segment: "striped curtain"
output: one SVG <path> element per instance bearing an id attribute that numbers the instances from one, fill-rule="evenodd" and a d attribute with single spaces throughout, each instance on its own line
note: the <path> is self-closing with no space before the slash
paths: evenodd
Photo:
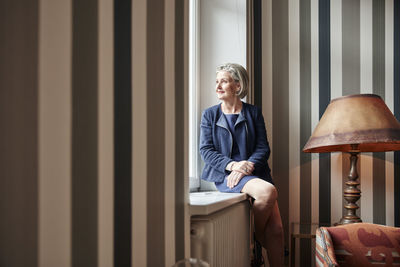
<path id="1" fill-rule="evenodd" d="M 187 74 L 188 2 L 181 0 L 90 0 L 86 1 L 72 0 L 6 0 L 0 2 L 0 140 L 0 266 L 66 266 L 170 266 L 178 260 L 189 256 L 189 225 L 185 202 L 188 197 L 187 166 Z"/>
<path id="2" fill-rule="evenodd" d="M 349 155 L 339 153 L 307 154 L 301 151 L 325 110 L 331 99 L 350 94 L 371 93 L 380 95 L 395 115 L 400 119 L 400 2 L 391 0 L 267 0 L 262 2 L 262 105 L 272 146 L 271 164 L 274 178 L 279 190 L 279 199 L 286 235 L 286 242 L 288 246 L 291 222 L 313 222 L 328 224 L 338 222 L 343 213 L 343 187 L 349 171 Z M 364 222 L 400 226 L 400 160 L 398 152 L 363 153 L 359 163 L 359 171 L 362 195 L 359 205 L 359 214 Z M 310 241 L 302 241 L 300 251 L 301 266 L 310 266 L 311 260 Z"/>

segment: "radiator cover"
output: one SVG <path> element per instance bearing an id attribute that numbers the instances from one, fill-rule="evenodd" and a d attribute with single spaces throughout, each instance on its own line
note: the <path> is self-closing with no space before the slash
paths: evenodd
<path id="1" fill-rule="evenodd" d="M 206 261 L 213 267 L 235 267 L 233 266 L 243 267 L 250 266 L 250 214 L 248 201 L 243 201 L 222 210 L 209 215 L 195 216 L 191 217 L 191 257 L 201 259 Z"/>

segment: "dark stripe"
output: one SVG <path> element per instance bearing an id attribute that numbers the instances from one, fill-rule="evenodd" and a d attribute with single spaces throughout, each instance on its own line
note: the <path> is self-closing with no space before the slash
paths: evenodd
<path id="1" fill-rule="evenodd" d="M 114 261 L 115 267 L 126 266 L 130 266 L 132 261 L 131 257 L 132 215 L 132 148 L 132 77 L 131 70 L 132 66 L 131 57 L 131 0 L 115 0 L 114 3 L 114 103 L 114 187 Z"/>
<path id="2" fill-rule="evenodd" d="M 385 152 L 374 152 L 373 155 L 373 223 L 380 224 L 386 224 L 386 207 L 385 202 L 386 204 L 385 180 Z"/>
<path id="3" fill-rule="evenodd" d="M 374 0 L 373 3 L 373 93 L 379 95 L 385 100 L 385 0 Z M 386 200 L 385 183 L 386 179 L 385 164 L 385 152 L 380 152 L 378 153 L 373 153 L 373 222 L 379 224 L 386 224 Z"/>
<path id="4" fill-rule="evenodd" d="M 272 55 L 273 81 L 273 112 L 273 139 L 274 143 L 272 155 L 273 157 L 273 177 L 279 193 L 279 203 L 284 230 L 285 236 L 285 244 L 288 248 L 289 216 L 289 166 L 288 162 L 289 144 L 289 134 L 288 130 L 289 120 L 289 57 L 288 44 L 289 46 L 288 19 L 288 0 L 274 0 L 272 3 L 272 47 L 273 51 Z"/>
<path id="5" fill-rule="evenodd" d="M 185 251 L 184 244 L 184 221 L 185 189 L 184 160 L 184 131 L 184 114 L 186 114 L 184 106 L 185 84 L 185 64 L 186 66 L 184 50 L 186 40 L 185 42 L 184 24 L 185 25 L 189 24 L 185 19 L 184 0 L 176 0 L 175 3 L 175 79 L 175 243 L 175 261 L 185 258 L 184 251 Z"/>
<path id="6" fill-rule="evenodd" d="M 253 90 L 254 94 L 254 105 L 255 105 L 261 108 L 262 106 L 262 15 L 261 0 L 254 0 L 253 2 L 254 34 L 253 32 L 254 44 L 254 56 L 253 60 L 254 64 L 253 68 L 254 72 L 254 80 L 253 82 L 254 86 Z"/>
<path id="7" fill-rule="evenodd" d="M 393 13 L 394 17 L 394 77 L 394 114 L 399 121 L 400 119 L 400 1 L 393 1 L 394 5 L 394 9 Z M 395 226 L 400 228 L 400 152 L 395 152 L 394 155 L 394 198 Z"/>
<path id="8" fill-rule="evenodd" d="M 39 5 L 38 1 L 22 1 L 6 0 L 0 2 L 0 118 L 0 212 L 1 216 L 0 223 L 0 266 L 29 266 L 36 267 L 38 263 L 38 129 L 38 45 L 39 31 L 38 27 L 39 15 L 38 11 Z"/>
<path id="9" fill-rule="evenodd" d="M 360 94 L 360 18 L 360 0 L 347 0 L 342 2 L 342 60 L 343 64 L 342 69 L 342 95 Z M 349 154 L 343 154 L 342 163 L 342 185 L 343 189 L 346 187 L 345 183 L 346 183 L 350 168 Z M 361 209 L 357 209 L 357 214 L 359 215 Z M 343 208 L 342 214 L 345 215 L 345 209 Z M 360 206 L 360 200 L 356 203 Z M 342 197 L 343 204 L 345 202 Z"/>
<path id="10" fill-rule="evenodd" d="M 321 118 L 330 101 L 331 91 L 331 61 L 330 52 L 331 48 L 330 41 L 330 0 L 319 0 L 319 118 Z M 319 156 L 319 223 L 322 225 L 329 225 L 331 222 L 331 157 L 330 153 L 320 153 Z"/>
<path id="11" fill-rule="evenodd" d="M 97 128 L 98 64 L 98 6 L 96 0 L 81 1 L 73 0 L 73 47 L 72 70 L 72 152 L 72 263 L 73 267 L 83 266 L 97 266 L 98 253 L 97 246 L 98 205 L 97 201 L 98 195 L 98 180 L 97 143 L 98 137 Z"/>
<path id="12" fill-rule="evenodd" d="M 148 181 L 147 194 L 147 266 L 165 266 L 165 232 L 164 228 L 165 220 L 164 211 L 165 193 L 165 108 L 165 91 L 164 62 L 164 1 L 160 0 L 149 0 L 147 3 L 147 86 L 147 135 L 148 139 L 147 148 L 148 153 L 147 158 Z"/>
<path id="13" fill-rule="evenodd" d="M 302 233 L 310 233 L 310 227 L 306 224 L 311 222 L 311 153 L 302 153 L 302 149 L 311 135 L 311 50 L 311 5 L 310 0 L 300 0 L 300 149 L 300 223 L 301 221 L 300 229 Z M 311 266 L 311 240 L 307 239 L 301 239 L 300 244 L 300 266 Z"/>
<path id="14" fill-rule="evenodd" d="M 360 91 L 360 0 L 347 0 L 342 2 L 342 49 L 343 69 L 342 73 L 343 83 L 343 95 L 358 94 Z"/>

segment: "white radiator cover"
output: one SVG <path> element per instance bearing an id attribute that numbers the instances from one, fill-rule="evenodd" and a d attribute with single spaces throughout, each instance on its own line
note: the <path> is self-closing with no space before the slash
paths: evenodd
<path id="1" fill-rule="evenodd" d="M 201 259 L 207 261 L 211 267 L 243 267 L 250 266 L 250 219 L 249 202 L 246 200 L 233 205 L 220 211 L 208 215 L 196 216 L 191 217 L 191 257 Z"/>

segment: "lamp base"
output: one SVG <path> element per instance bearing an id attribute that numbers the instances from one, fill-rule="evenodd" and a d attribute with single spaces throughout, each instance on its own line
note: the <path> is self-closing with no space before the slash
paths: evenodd
<path id="1" fill-rule="evenodd" d="M 340 225 L 356 223 L 361 223 L 362 221 L 358 216 L 352 217 L 351 218 L 346 216 L 345 216 L 343 217 L 342 217 L 338 223 L 335 223 L 335 226 Z"/>
<path id="2" fill-rule="evenodd" d="M 350 171 L 348 176 L 348 180 L 346 183 L 346 187 L 344 190 L 344 199 L 348 202 L 344 206 L 346 213 L 337 224 L 338 225 L 356 223 L 363 222 L 356 214 L 356 210 L 360 207 L 355 203 L 361 198 L 361 192 L 357 187 L 361 184 L 357 180 L 358 176 L 357 167 L 357 163 L 359 151 L 357 149 L 357 145 L 352 145 L 353 150 L 350 153 Z"/>

